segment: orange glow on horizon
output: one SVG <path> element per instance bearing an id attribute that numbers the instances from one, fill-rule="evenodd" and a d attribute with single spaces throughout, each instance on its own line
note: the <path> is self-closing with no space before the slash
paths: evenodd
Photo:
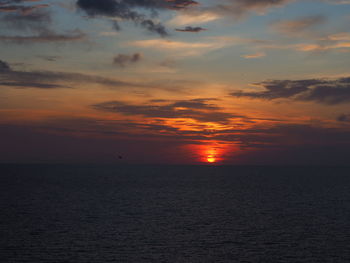
<path id="1" fill-rule="evenodd" d="M 189 150 L 193 153 L 193 157 L 195 158 L 197 162 L 204 164 L 219 164 L 223 162 L 227 161 L 227 159 L 231 154 L 231 152 L 234 152 L 238 150 L 236 146 L 232 144 L 228 144 L 223 142 L 214 141 L 216 142 L 205 142 L 204 140 L 203 144 L 199 145 L 198 144 L 194 145 L 187 145 L 188 149 Z"/>

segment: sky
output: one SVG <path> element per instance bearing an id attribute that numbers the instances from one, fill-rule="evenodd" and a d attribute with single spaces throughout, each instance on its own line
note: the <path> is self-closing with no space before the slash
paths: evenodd
<path id="1" fill-rule="evenodd" d="M 350 0 L 96 0 L 0 0 L 0 163 L 86 163 L 264 165 L 345 165 L 350 163 Z"/>

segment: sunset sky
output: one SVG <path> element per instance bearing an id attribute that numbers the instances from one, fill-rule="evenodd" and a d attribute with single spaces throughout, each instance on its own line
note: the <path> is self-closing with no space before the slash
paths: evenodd
<path id="1" fill-rule="evenodd" d="M 0 162 L 31 163 L 148 163 L 171 164 L 350 164 L 350 0 L 344 0 L 128 0 L 0 0 Z"/>

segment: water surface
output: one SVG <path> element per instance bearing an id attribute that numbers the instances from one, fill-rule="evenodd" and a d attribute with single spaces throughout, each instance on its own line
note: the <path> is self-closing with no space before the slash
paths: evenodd
<path id="1" fill-rule="evenodd" d="M 235 167 L 175 166 L 90 166 L 68 165 L 0 165 L 0 262 L 159 262 L 350 262 L 350 168 L 338 167 Z"/>

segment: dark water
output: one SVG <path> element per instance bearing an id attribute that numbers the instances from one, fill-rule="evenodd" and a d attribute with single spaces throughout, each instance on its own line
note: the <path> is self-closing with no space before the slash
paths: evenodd
<path id="1" fill-rule="evenodd" d="M 350 262 L 350 168 L 262 167 L 207 167 L 141 166 L 137 167 L 32 165 L 20 166 L 1 165 L 0 174 L 0 262 Z"/>

